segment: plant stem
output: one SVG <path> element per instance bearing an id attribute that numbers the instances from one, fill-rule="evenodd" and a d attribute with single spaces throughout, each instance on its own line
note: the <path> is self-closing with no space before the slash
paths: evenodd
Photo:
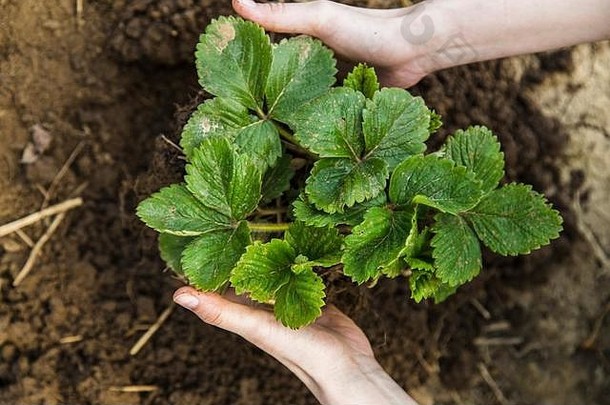
<path id="1" fill-rule="evenodd" d="M 267 116 L 260 107 L 257 106 L 256 111 L 257 116 L 262 120 L 264 121 L 267 120 Z"/>
<path id="2" fill-rule="evenodd" d="M 297 152 L 299 152 L 314 160 L 318 160 L 320 156 L 301 146 L 298 141 L 294 136 L 294 135 L 287 131 L 286 129 L 274 122 L 274 124 L 279 133 L 281 138 L 287 143 L 287 146 L 290 145 L 289 149 L 293 149 Z"/>
<path id="3" fill-rule="evenodd" d="M 297 140 L 294 136 L 293 134 L 289 133 L 286 129 L 274 122 L 275 125 L 281 137 L 285 140 L 293 144 L 294 145 L 300 146 Z"/>
<path id="4" fill-rule="evenodd" d="M 269 233 L 282 232 L 288 230 L 290 224 L 286 223 L 258 223 L 248 222 L 248 226 L 252 231 L 257 232 Z"/>
<path id="5" fill-rule="evenodd" d="M 318 160 L 318 155 L 301 146 L 296 138 L 288 131 L 284 128 L 277 122 L 273 120 L 270 120 L 276 128 L 282 139 L 287 142 L 290 146 L 289 148 L 301 153 L 314 160 Z M 264 121 L 269 120 L 269 118 L 259 107 L 256 110 L 257 115 L 260 119 Z"/>
<path id="6" fill-rule="evenodd" d="M 257 208 L 256 210 L 257 214 L 264 216 L 269 216 L 286 213 L 288 211 L 286 207 L 278 207 L 280 208 L 271 209 Z"/>
<path id="7" fill-rule="evenodd" d="M 313 155 L 311 152 L 309 152 L 302 148 L 284 140 L 282 140 L 282 144 L 284 145 L 286 149 L 294 153 L 295 154 L 307 159 L 317 160 L 318 157 Z"/>

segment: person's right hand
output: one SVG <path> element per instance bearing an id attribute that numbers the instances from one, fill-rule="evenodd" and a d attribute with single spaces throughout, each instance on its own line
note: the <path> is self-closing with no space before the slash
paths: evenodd
<path id="1" fill-rule="evenodd" d="M 358 8 L 324 0 L 301 3 L 269 3 L 261 4 L 251 0 L 233 0 L 233 7 L 243 17 L 258 23 L 268 30 L 281 33 L 299 33 L 317 37 L 343 58 L 356 62 L 365 62 L 375 67 L 383 85 L 388 86 L 408 87 L 415 84 L 431 71 L 426 70 L 423 58 L 427 57 L 426 47 L 411 44 L 400 35 L 407 8 L 384 10 Z"/>
<path id="2" fill-rule="evenodd" d="M 292 330 L 281 325 L 265 306 L 256 306 L 244 296 L 237 296 L 230 290 L 224 295 L 200 292 L 190 287 L 182 287 L 174 294 L 174 300 L 180 305 L 190 310 L 206 323 L 237 334 L 249 341 L 277 359 L 302 380 L 321 403 L 325 405 L 346 404 L 372 404 L 417 405 L 415 401 L 383 370 L 375 358 L 370 343 L 362 331 L 353 321 L 332 305 L 325 308 L 322 315 L 315 323 L 297 330 Z"/>

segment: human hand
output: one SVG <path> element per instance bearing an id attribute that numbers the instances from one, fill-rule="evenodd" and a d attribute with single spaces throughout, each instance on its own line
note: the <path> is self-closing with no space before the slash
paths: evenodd
<path id="1" fill-rule="evenodd" d="M 354 322 L 335 307 L 328 306 L 321 317 L 313 324 L 298 330 L 289 329 L 279 324 L 271 312 L 262 307 L 256 307 L 247 299 L 230 292 L 222 296 L 218 294 L 199 292 L 190 287 L 182 287 L 174 295 L 174 301 L 197 315 L 200 319 L 209 324 L 240 335 L 278 360 L 299 378 L 322 404 L 372 404 L 417 405 L 385 372 L 377 362 L 367 338 Z"/>
<path id="2" fill-rule="evenodd" d="M 284 33 L 300 33 L 318 37 L 344 59 L 356 62 L 365 62 L 375 67 L 383 86 L 410 87 L 431 72 L 454 66 L 511 56 L 550 50 L 582 43 L 610 39 L 610 2 L 606 0 L 541 0 L 534 2 L 527 0 L 445 0 L 427 0 L 410 7 L 384 10 L 353 7 L 326 0 L 320 0 L 301 3 L 257 3 L 253 0 L 232 0 L 234 9 L 242 16 L 258 23 L 268 30 Z"/>
<path id="3" fill-rule="evenodd" d="M 233 0 L 233 7 L 242 16 L 260 24 L 268 30 L 283 33 L 299 33 L 317 37 L 330 47 L 341 57 L 350 61 L 363 62 L 375 66 L 381 82 L 387 86 L 409 87 L 415 84 L 430 72 L 428 68 L 426 47 L 410 45 L 400 34 L 404 15 L 409 12 L 408 8 L 384 10 L 359 8 L 324 0 L 301 3 L 256 3 L 252 0 Z"/>

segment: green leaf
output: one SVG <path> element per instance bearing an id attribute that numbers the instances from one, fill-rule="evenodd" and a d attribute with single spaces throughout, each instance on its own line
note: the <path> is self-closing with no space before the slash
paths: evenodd
<path id="1" fill-rule="evenodd" d="M 433 110 L 430 110 L 430 122 L 429 127 L 428 129 L 430 134 L 437 132 L 439 128 L 443 125 L 441 116 Z"/>
<path id="2" fill-rule="evenodd" d="M 379 267 L 378 272 L 384 275 L 389 278 L 394 278 L 400 276 L 404 271 L 408 269 L 408 265 L 404 258 L 397 255 L 395 258 Z"/>
<path id="3" fill-rule="evenodd" d="M 261 173 L 258 168 L 247 155 L 234 155 L 233 174 L 227 196 L 232 214 L 232 218 L 239 220 L 243 219 L 256 209 L 261 197 Z"/>
<path id="4" fill-rule="evenodd" d="M 232 143 L 235 142 L 238 146 L 238 152 L 259 160 L 263 169 L 269 166 L 273 166 L 282 152 L 281 141 L 276 127 L 270 121 L 262 120 L 250 115 L 247 109 L 235 101 L 221 98 L 215 98 L 200 105 L 184 127 L 180 143 L 188 159 L 191 160 L 195 149 L 199 147 L 204 139 L 211 137 L 223 137 Z"/>
<path id="5" fill-rule="evenodd" d="M 372 199 L 345 209 L 344 212 L 337 212 L 330 214 L 318 209 L 308 201 L 306 196 L 301 195 L 300 198 L 293 202 L 294 214 L 297 219 L 304 222 L 308 225 L 318 227 L 324 227 L 330 225 L 335 226 L 344 224 L 353 226 L 363 222 L 365 212 L 372 207 L 385 205 L 386 201 L 386 197 L 385 193 L 381 193 Z"/>
<path id="6" fill-rule="evenodd" d="M 347 158 L 358 161 L 364 148 L 364 140 L 362 134 L 361 120 L 362 110 L 366 101 L 362 94 L 351 89 L 341 87 L 333 89 L 304 106 L 300 113 L 294 118 L 296 129 L 295 136 L 301 145 L 306 147 L 321 157 Z"/>
<path id="7" fill-rule="evenodd" d="M 232 17 L 220 17 L 207 26 L 205 33 L 200 38 L 196 53 L 196 64 L 201 86 L 211 94 L 229 99 L 234 99 L 243 105 L 254 110 L 261 110 L 263 102 L 263 94 L 266 82 L 270 69 L 272 57 L 272 50 L 269 38 L 261 27 L 255 23 Z"/>
<path id="8" fill-rule="evenodd" d="M 444 149 L 448 157 L 458 164 L 466 167 L 474 173 L 477 179 L 481 180 L 483 193 L 486 193 L 496 188 L 504 174 L 504 155 L 500 150 L 500 144 L 495 136 L 489 129 L 479 126 L 469 127 L 466 131 L 459 130 L 451 137 L 447 141 Z"/>
<path id="9" fill-rule="evenodd" d="M 183 129 L 181 136 L 180 144 L 189 161 L 191 159 L 193 152 L 201 143 L 205 138 L 215 136 L 227 137 L 232 141 L 241 128 L 246 127 L 252 123 L 253 119 L 249 114 L 248 109 L 234 100 L 221 98 L 217 97 L 206 101 L 198 106 L 198 108 L 192 115 Z"/>
<path id="10" fill-rule="evenodd" d="M 425 217 L 426 211 L 425 207 L 416 204 L 411 220 L 411 227 L 403 249 L 400 252 L 396 261 L 404 261 L 410 268 L 415 269 L 430 270 L 431 272 L 435 268 L 431 254 L 430 241 L 430 235 L 429 228 L 425 227 L 420 233 L 419 228 L 419 219 Z M 398 276 L 402 271 L 402 267 L 398 273 L 390 274 L 388 276 Z"/>
<path id="11" fill-rule="evenodd" d="M 266 120 L 264 121 L 257 121 L 247 126 L 240 129 L 236 135 L 235 140 L 240 154 L 246 154 L 254 158 L 263 163 L 263 165 L 259 165 L 263 170 L 268 166 L 273 166 L 282 154 L 282 147 L 278 131 L 272 122 Z"/>
<path id="12" fill-rule="evenodd" d="M 306 256 L 302 255 L 299 255 L 295 258 L 294 263 L 291 267 L 292 272 L 295 274 L 299 274 L 303 272 L 311 270 L 314 265 Z"/>
<path id="13" fill-rule="evenodd" d="M 176 184 L 162 189 L 139 204 L 137 210 L 138 217 L 150 227 L 162 233 L 169 233 L 181 236 L 188 236 L 199 235 L 211 231 L 227 228 L 229 224 L 229 218 L 218 212 L 205 206 L 188 191 L 185 186 Z"/>
<path id="14" fill-rule="evenodd" d="M 414 270 L 421 270 L 431 272 L 435 270 L 435 266 L 432 258 L 412 257 L 407 256 L 403 258 L 410 268 Z"/>
<path id="15" fill-rule="evenodd" d="M 367 101 L 366 108 L 363 112 L 363 129 L 366 146 L 366 156 L 381 158 L 387 162 L 391 171 L 406 158 L 424 152 L 426 148 L 425 142 L 429 136 L 430 112 L 421 97 L 414 97 L 405 90 L 396 88 L 385 88 L 375 94 L 372 100 Z"/>
<path id="16" fill-rule="evenodd" d="M 336 256 L 340 251 L 343 240 L 336 229 L 332 227 L 326 227 L 324 228 L 307 226 L 304 222 L 297 221 L 293 223 L 285 234 L 285 239 L 295 250 L 298 254 L 303 256 L 320 266 L 331 266 L 337 264 Z M 330 257 L 331 261 L 327 261 Z"/>
<path id="17" fill-rule="evenodd" d="M 435 216 L 436 221 L 432 229 L 435 234 L 431 241 L 436 269 L 435 273 L 440 280 L 451 286 L 458 286 L 472 279 L 479 274 L 482 266 L 479 242 L 475 234 L 463 218 L 447 214 L 440 213 Z"/>
<path id="18" fill-rule="evenodd" d="M 276 294 L 276 298 L 274 310 L 276 316 L 283 325 L 293 329 L 302 327 L 312 323 L 322 314 L 321 308 L 324 306 L 324 284 L 321 278 L 310 268 L 297 274 L 292 273 L 288 282 L 278 289 Z"/>
<path id="19" fill-rule="evenodd" d="M 411 228 L 405 244 L 405 246 L 401 252 L 401 256 L 415 258 L 413 257 L 418 257 L 426 253 L 429 248 L 429 228 L 425 227 L 420 233 L 419 228 L 419 220 L 425 216 L 427 208 L 416 204 L 411 221 Z"/>
<path id="20" fill-rule="evenodd" d="M 228 217 L 238 220 L 243 219 L 257 207 L 260 198 L 261 182 L 260 170 L 247 155 L 238 155 L 226 139 L 216 138 L 206 138 L 198 149 L 194 151 L 192 162 L 186 166 L 187 175 L 185 177 L 188 189 L 206 206 Z"/>
<path id="21" fill-rule="evenodd" d="M 270 201 L 280 197 L 284 192 L 290 188 L 290 182 L 293 177 L 295 172 L 291 165 L 292 156 L 285 154 L 277 161 L 275 165 L 266 171 L 263 177 L 261 191 L 262 189 L 262 196 L 261 200 L 266 203 L 270 202 Z"/>
<path id="22" fill-rule="evenodd" d="M 557 238 L 562 228 L 562 219 L 558 212 L 550 206 L 544 196 L 533 191 L 530 186 L 521 184 L 510 184 L 487 194 L 478 205 L 464 215 L 473 226 L 478 236 L 486 246 L 495 252 L 504 255 L 511 255 L 526 254 L 548 243 L 553 239 Z"/>
<path id="23" fill-rule="evenodd" d="M 212 232 L 200 236 L 185 247 L 182 256 L 182 267 L 187 278 L 196 288 L 208 291 L 218 291 L 226 284 L 233 269 L 246 248 L 251 242 L 249 230 L 246 221 L 241 221 L 236 228 L 232 229 Z"/>
<path id="24" fill-rule="evenodd" d="M 457 287 L 452 287 L 445 283 L 428 271 L 414 270 L 412 274 L 409 278 L 409 283 L 411 291 L 411 296 L 418 304 L 422 299 L 433 298 L 436 304 L 445 300 L 457 290 Z"/>
<path id="25" fill-rule="evenodd" d="M 263 244 L 257 242 L 247 247 L 246 252 L 240 259 L 232 273 L 231 278 L 231 284 L 235 287 L 237 294 L 249 293 L 252 299 L 261 302 L 267 302 L 274 299 L 276 292 L 280 287 L 288 282 L 291 274 L 291 266 L 294 264 L 297 254 L 292 246 L 286 241 L 277 239 L 273 239 L 269 243 Z"/>
<path id="26" fill-rule="evenodd" d="M 378 276 L 380 267 L 387 265 L 395 259 L 403 248 L 411 227 L 412 212 L 404 211 L 393 211 L 387 208 L 375 207 L 370 209 L 365 215 L 364 221 L 359 225 L 353 228 L 352 234 L 345 238 L 345 249 L 342 260 L 344 264 L 344 274 L 351 277 L 354 281 L 360 284 L 370 279 Z"/>
<path id="27" fill-rule="evenodd" d="M 186 166 L 186 173 L 185 178 L 189 191 L 208 207 L 214 209 L 220 213 L 228 217 L 232 217 L 231 209 L 228 196 L 233 174 L 233 168 L 234 152 L 231 146 L 225 139 L 219 138 L 206 138 L 198 149 L 195 150 L 192 158 L 192 162 Z"/>
<path id="28" fill-rule="evenodd" d="M 258 242 L 248 247 L 245 254 L 240 259 L 231 276 L 231 282 L 238 294 L 249 293 L 252 299 L 262 302 L 268 302 L 275 299 L 275 310 L 276 316 L 286 327 L 297 328 L 313 322 L 321 313 L 321 308 L 324 304 L 324 285 L 321 279 L 314 273 L 312 268 L 313 264 L 307 256 L 298 253 L 299 249 L 310 252 L 312 256 L 325 255 L 327 250 L 337 248 L 336 231 L 334 236 L 331 230 L 308 229 L 302 225 L 296 224 L 287 232 L 287 240 L 274 239 L 264 245 Z M 306 236 L 320 237 L 329 242 L 332 246 L 322 247 L 313 242 L 304 240 Z"/>
<path id="29" fill-rule="evenodd" d="M 417 203 L 429 206 L 448 213 L 455 214 L 465 211 L 475 206 L 481 198 L 480 184 L 466 168 L 459 166 L 455 166 L 451 160 L 443 159 L 433 155 L 414 156 L 407 159 L 396 168 L 391 178 L 389 192 L 391 201 L 397 204 L 408 204 Z"/>
<path id="30" fill-rule="evenodd" d="M 372 99 L 376 91 L 378 91 L 380 87 L 374 68 L 369 67 L 365 64 L 360 63 L 348 74 L 343 83 L 344 88 L 345 87 L 351 88 L 364 94 L 367 99 Z"/>
<path id="31" fill-rule="evenodd" d="M 184 274 L 181 263 L 182 254 L 187 245 L 195 239 L 195 237 L 184 237 L 163 233 L 159 235 L 158 241 L 159 245 L 160 256 L 173 271 L 181 275 Z"/>
<path id="32" fill-rule="evenodd" d="M 345 207 L 351 207 L 358 203 L 374 198 L 384 190 L 387 182 L 388 174 L 387 164 L 381 159 L 372 158 L 361 162 L 354 162 L 348 159 L 322 159 L 316 162 L 309 178 L 305 189 L 309 200 L 319 209 L 329 213 L 344 212 Z"/>
<path id="33" fill-rule="evenodd" d="M 267 99 L 268 115 L 274 119 L 288 124 L 292 115 L 301 109 L 303 105 L 326 92 L 335 81 L 336 67 L 332 52 L 319 41 L 305 35 L 283 40 L 273 47 L 273 60 L 265 91 Z"/>

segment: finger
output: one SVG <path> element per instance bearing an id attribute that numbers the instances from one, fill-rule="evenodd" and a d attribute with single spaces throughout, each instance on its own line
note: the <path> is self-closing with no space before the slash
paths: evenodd
<path id="1" fill-rule="evenodd" d="M 304 3 L 289 4 L 279 3 L 269 3 L 261 4 L 251 0 L 233 0 L 233 7 L 243 17 L 258 23 L 268 30 L 283 33 L 299 33 L 315 35 L 318 24 L 316 18 L 320 15 L 321 9 L 319 1 Z"/>
<path id="2" fill-rule="evenodd" d="M 300 3 L 287 4 L 283 3 L 270 3 L 260 4 L 252 0 L 233 0 L 233 7 L 242 16 L 257 22 L 269 30 L 286 33 L 301 33 L 315 35 L 325 21 L 330 21 L 335 17 L 347 13 L 356 13 L 368 16 L 389 18 L 402 16 L 408 12 L 408 8 L 382 9 L 373 9 L 356 7 L 323 0 Z"/>
<path id="3" fill-rule="evenodd" d="M 238 295 L 233 288 L 229 288 L 221 295 L 226 299 L 232 302 L 251 307 L 264 310 L 268 312 L 272 312 L 272 308 L 269 305 L 262 303 L 257 302 L 251 299 L 249 295 L 245 294 Z"/>
<path id="4" fill-rule="evenodd" d="M 375 65 L 391 66 L 402 56 L 394 50 L 396 32 L 400 32 L 400 18 L 387 18 L 396 13 L 401 13 L 401 10 L 369 10 L 344 5 L 325 0 L 321 0 L 304 3 L 268 3 L 262 4 L 256 3 L 252 0 L 233 0 L 233 6 L 239 14 L 260 24 L 268 30 L 285 33 L 302 33 L 317 37 L 323 41 L 340 56 L 350 60 L 356 60 L 366 62 Z M 381 59 L 378 55 L 385 55 Z"/>
<path id="5" fill-rule="evenodd" d="M 382 68 L 377 70 L 379 80 L 384 86 L 391 87 L 397 87 L 408 88 L 416 84 L 427 75 L 426 73 L 405 69 L 384 69 Z"/>
<path id="6" fill-rule="evenodd" d="M 282 344 L 291 342 L 288 336 L 292 331 L 281 326 L 276 320 L 272 313 L 264 309 L 253 307 L 232 301 L 236 296 L 229 298 L 213 293 L 200 292 L 191 287 L 183 287 L 174 292 L 174 301 L 178 304 L 191 311 L 206 323 L 237 334 L 266 351 L 272 354 L 277 351 L 282 352 Z M 269 347 L 275 343 L 278 347 Z"/>
<path id="7" fill-rule="evenodd" d="M 183 287 L 175 292 L 173 301 L 196 314 L 200 319 L 209 324 L 239 334 L 248 333 L 251 318 L 256 322 L 268 322 L 271 315 L 262 311 L 258 311 L 242 303 L 231 300 L 237 300 L 234 293 L 230 299 L 215 293 L 200 292 L 191 287 Z"/>
<path id="8" fill-rule="evenodd" d="M 342 336 L 345 341 L 350 343 L 352 349 L 359 352 L 364 355 L 374 357 L 374 354 L 372 348 L 366 335 L 358 325 L 354 321 L 335 306 L 331 304 L 325 308 L 322 316 L 316 320 L 317 325 L 324 327 Z"/>
<path id="9" fill-rule="evenodd" d="M 383 9 L 379 9 L 363 8 L 345 5 L 345 6 L 355 10 L 362 14 L 375 17 L 391 18 L 392 17 L 400 17 L 406 15 L 409 11 L 408 7 L 401 8 Z"/>
<path id="10" fill-rule="evenodd" d="M 354 322 L 349 318 L 341 311 L 334 305 L 328 304 L 323 310 L 322 314 L 316 321 L 317 324 L 321 326 L 332 328 L 337 324 L 337 319 L 343 320 L 343 317 L 351 322 Z"/>
<path id="11" fill-rule="evenodd" d="M 232 302 L 252 307 L 256 306 L 256 303 L 250 299 L 247 295 L 238 295 L 236 294 L 234 289 L 232 288 L 228 288 L 222 295 L 224 298 Z"/>
<path id="12" fill-rule="evenodd" d="M 338 25 L 363 27 L 360 23 L 367 22 L 353 20 L 364 17 L 373 17 L 386 18 L 404 15 L 408 9 L 368 9 L 345 5 L 325 0 L 320 0 L 301 3 L 257 3 L 253 0 L 233 0 L 233 7 L 242 17 L 255 21 L 268 30 L 283 33 L 298 33 L 311 35 L 323 38 L 328 34 L 335 31 Z"/>

